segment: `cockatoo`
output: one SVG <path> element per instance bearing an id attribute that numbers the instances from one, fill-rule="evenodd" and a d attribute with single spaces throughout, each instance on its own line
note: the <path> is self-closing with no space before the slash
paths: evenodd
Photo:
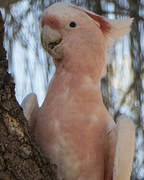
<path id="1" fill-rule="evenodd" d="M 131 173 L 134 149 L 135 137 L 135 130 L 133 122 L 129 117 L 122 115 L 117 118 L 117 123 L 114 122 L 104 105 L 99 87 L 99 83 L 103 68 L 105 68 L 106 51 L 111 47 L 113 43 L 117 41 L 123 36 L 130 31 L 131 19 L 121 21 L 115 20 L 109 20 L 94 13 L 71 4 L 67 3 L 55 3 L 46 9 L 41 20 L 41 38 L 42 44 L 46 51 L 52 56 L 56 67 L 56 71 L 50 83 L 46 97 L 42 106 L 38 108 L 37 98 L 35 94 L 31 94 L 26 97 L 22 104 L 26 118 L 29 120 L 29 125 L 34 135 L 37 142 L 46 156 L 50 157 L 53 162 L 58 166 L 58 180 L 129 180 Z"/>

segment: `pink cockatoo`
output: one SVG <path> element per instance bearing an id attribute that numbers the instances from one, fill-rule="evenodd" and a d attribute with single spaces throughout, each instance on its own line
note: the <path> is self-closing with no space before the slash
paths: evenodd
<path id="1" fill-rule="evenodd" d="M 121 21 L 115 20 L 109 20 L 94 13 L 68 3 L 56 3 L 46 9 L 42 17 L 41 24 L 41 39 L 43 46 L 52 56 L 56 67 L 56 71 L 50 83 L 48 90 L 47 95 L 41 108 L 38 108 L 36 95 L 31 94 L 25 98 L 22 104 L 26 118 L 29 120 L 29 124 L 36 139 L 42 150 L 58 167 L 58 180 L 129 180 L 131 172 L 133 158 L 135 137 L 135 130 L 134 125 L 131 119 L 124 115 L 119 116 L 116 124 L 109 114 L 103 103 L 101 93 L 98 85 L 101 77 L 102 71 L 105 67 L 106 51 L 111 47 L 113 43 L 117 41 L 123 36 L 130 31 L 131 19 Z"/>

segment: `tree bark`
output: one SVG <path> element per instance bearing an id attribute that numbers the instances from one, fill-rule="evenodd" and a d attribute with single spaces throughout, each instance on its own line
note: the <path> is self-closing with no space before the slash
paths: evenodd
<path id="1" fill-rule="evenodd" d="M 6 59 L 6 52 L 3 46 L 4 29 L 4 25 L 1 14 L 0 12 L 0 180 L 56 180 L 56 166 L 50 162 L 50 160 L 43 155 L 40 151 L 28 129 L 28 124 L 23 114 L 22 110 L 17 101 L 15 97 L 15 87 L 13 79 L 7 71 L 8 63 Z"/>

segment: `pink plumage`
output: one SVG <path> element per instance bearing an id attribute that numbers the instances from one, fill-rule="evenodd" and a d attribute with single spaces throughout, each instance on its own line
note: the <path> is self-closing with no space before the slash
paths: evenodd
<path id="1" fill-rule="evenodd" d="M 108 48 L 112 46 L 112 43 L 118 40 L 124 35 L 129 32 L 132 21 L 131 19 L 123 21 L 109 20 L 91 12 L 83 9 L 71 4 L 65 3 L 57 3 L 47 8 L 42 17 L 41 24 L 42 29 L 41 34 L 41 38 L 43 46 L 52 56 L 56 67 L 56 72 L 50 83 L 46 97 L 42 107 L 35 112 L 35 116 L 31 116 L 30 120 L 36 140 L 46 155 L 51 158 L 53 162 L 57 164 L 58 168 L 58 180 L 113 180 L 128 180 L 130 177 L 134 146 L 134 128 L 133 124 L 129 118 L 125 116 L 120 116 L 117 126 L 109 114 L 103 103 L 102 97 L 98 85 L 101 76 L 102 70 L 105 66 L 105 55 Z M 128 158 L 124 157 L 121 157 L 123 147 L 122 144 L 124 144 L 130 148 L 127 153 Z M 130 133 L 125 134 L 124 128 L 121 124 L 126 123 L 126 131 L 129 131 Z M 121 173 L 126 165 L 128 173 Z M 117 160 L 120 156 L 122 161 Z M 130 138 L 132 139 L 132 143 L 130 143 Z"/>

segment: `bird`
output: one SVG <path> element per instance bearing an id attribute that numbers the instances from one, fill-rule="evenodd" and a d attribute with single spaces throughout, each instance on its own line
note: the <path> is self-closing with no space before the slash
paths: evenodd
<path id="1" fill-rule="evenodd" d="M 34 93 L 27 95 L 22 103 L 24 114 L 27 120 L 38 145 L 40 146 L 44 154 L 50 158 L 57 166 L 57 176 L 58 180 L 129 180 L 131 175 L 135 144 L 135 128 L 132 119 L 123 114 L 118 116 L 115 122 L 104 105 L 99 85 L 103 70 L 106 68 L 106 60 L 107 52 L 120 38 L 129 33 L 133 19 L 129 18 L 124 20 L 111 20 L 70 3 L 64 3 L 60 2 L 53 4 L 46 9 L 43 14 L 41 20 L 41 40 L 43 48 L 52 56 L 56 71 L 49 85 L 46 97 L 41 107 L 38 106 L 37 97 Z"/>

